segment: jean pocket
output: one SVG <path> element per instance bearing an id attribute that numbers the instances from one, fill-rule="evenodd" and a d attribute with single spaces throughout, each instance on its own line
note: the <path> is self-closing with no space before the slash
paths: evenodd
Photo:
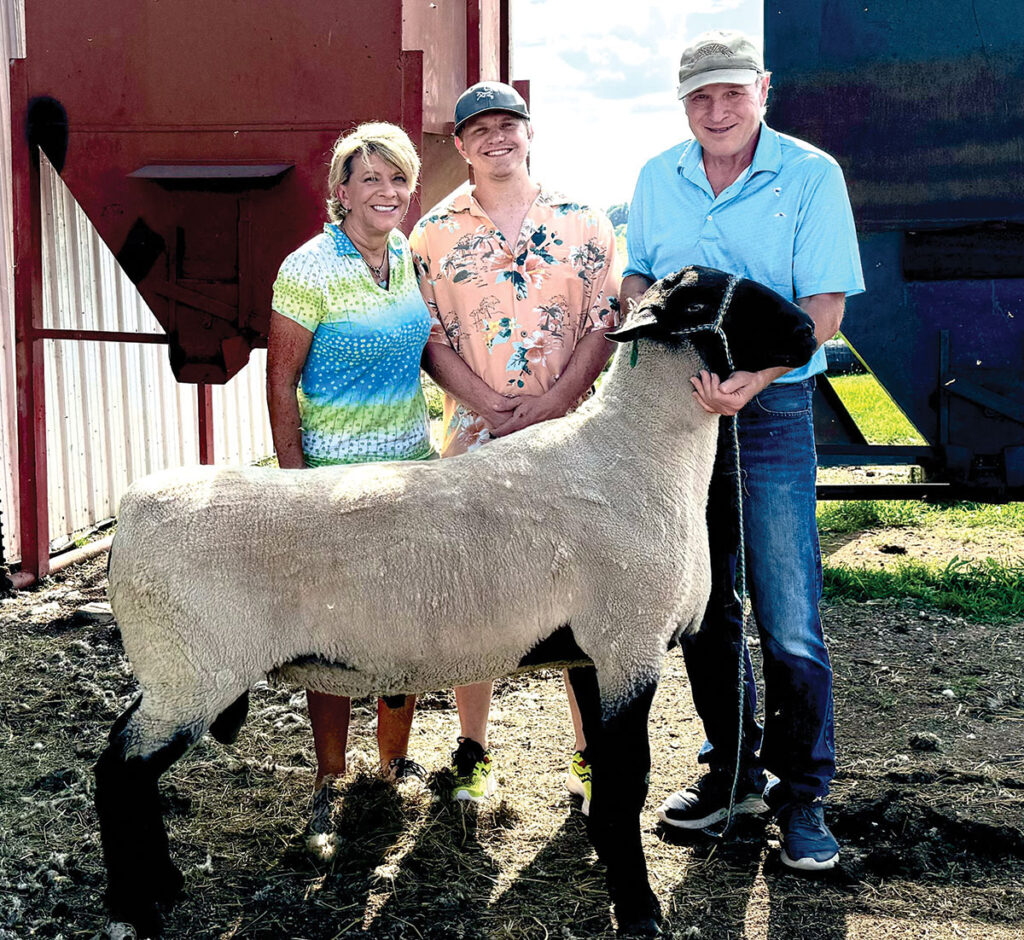
<path id="1" fill-rule="evenodd" d="M 809 414 L 812 408 L 813 380 L 807 380 L 791 383 L 772 383 L 754 398 L 759 411 L 766 414 L 784 416 L 800 416 Z"/>

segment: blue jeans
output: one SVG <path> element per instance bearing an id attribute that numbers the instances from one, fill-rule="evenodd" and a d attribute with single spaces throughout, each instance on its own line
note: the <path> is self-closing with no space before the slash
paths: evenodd
<path id="1" fill-rule="evenodd" d="M 815 516 L 815 452 L 811 406 L 814 380 L 770 386 L 748 404 L 738 416 L 743 494 L 747 587 L 761 640 L 765 693 L 763 730 L 756 720 L 756 690 L 750 658 L 743 639 L 741 609 L 734 592 L 738 545 L 735 506 L 735 468 L 730 421 L 720 421 L 719 446 L 709 497 L 708 516 L 713 589 L 701 631 L 684 639 L 682 646 L 696 709 L 704 724 L 707 740 L 698 759 L 716 769 L 732 771 L 737 751 L 739 655 L 743 654 L 745 671 L 741 767 L 749 783 L 756 783 L 764 768 L 779 777 L 794 796 L 811 798 L 827 794 L 835 769 L 831 666 L 824 642 L 818 608 L 822 585 L 821 560 Z"/>

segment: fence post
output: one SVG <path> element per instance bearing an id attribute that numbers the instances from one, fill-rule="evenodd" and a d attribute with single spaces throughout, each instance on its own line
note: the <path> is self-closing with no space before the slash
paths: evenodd
<path id="1" fill-rule="evenodd" d="M 11 120 L 14 241 L 14 297 L 18 434 L 19 498 L 22 571 L 41 579 L 49 572 L 49 540 L 44 363 L 42 340 L 37 333 L 42 325 L 42 253 L 40 165 L 39 149 L 29 140 L 29 112 L 27 70 L 24 58 L 11 62 Z"/>

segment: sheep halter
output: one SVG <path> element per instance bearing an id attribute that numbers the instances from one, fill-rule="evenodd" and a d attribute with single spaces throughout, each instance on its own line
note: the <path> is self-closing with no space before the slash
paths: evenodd
<path id="1" fill-rule="evenodd" d="M 738 517 L 739 544 L 737 549 L 736 570 L 734 594 L 740 605 L 741 637 L 745 644 L 745 632 L 741 627 L 745 618 L 743 610 L 746 598 L 745 541 L 742 485 L 737 415 L 730 418 L 733 449 L 733 460 L 736 479 L 736 502 Z M 738 692 L 737 745 L 733 775 L 725 825 L 719 835 L 723 839 L 730 833 L 735 817 L 735 806 L 742 756 L 743 721 L 745 693 L 744 655 L 742 647 L 738 653 Z M 722 325 L 730 307 L 740 276 L 730 275 L 714 321 L 678 331 L 678 335 L 688 335 L 705 331 L 712 332 L 720 338 L 730 372 L 735 371 L 728 340 Z"/>
<path id="2" fill-rule="evenodd" d="M 735 370 L 728 341 L 722 325 L 730 307 L 737 285 L 741 278 L 736 275 L 730 275 L 717 312 L 713 321 L 675 331 L 676 335 L 690 335 L 700 332 L 712 332 L 720 338 L 730 372 Z"/>

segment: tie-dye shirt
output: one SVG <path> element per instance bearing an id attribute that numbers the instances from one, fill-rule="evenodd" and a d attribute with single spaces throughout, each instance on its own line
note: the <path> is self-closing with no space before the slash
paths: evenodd
<path id="1" fill-rule="evenodd" d="M 298 398 L 304 456 L 308 466 L 388 460 L 422 459 L 432 455 L 426 405 L 420 381 L 420 359 L 430 331 L 430 316 L 418 289 L 410 249 L 404 234 L 396 230 L 389 237 L 390 289 L 379 287 L 352 242 L 336 224 L 326 224 L 323 231 L 285 259 L 273 287 L 273 309 L 314 333 L 299 383 Z"/>
<path id="2" fill-rule="evenodd" d="M 604 213 L 573 202 L 559 193 L 542 189 L 523 221 L 517 246 L 510 245 L 466 185 L 420 219 L 410 238 L 422 292 L 433 316 L 430 342 L 447 343 L 493 390 L 506 395 L 522 394 L 539 395 L 551 388 L 565 369 L 579 341 L 591 331 L 609 329 L 617 324 L 619 279 L 613 227 Z M 457 455 L 491 439 L 482 419 L 445 394 L 442 457 Z"/>

